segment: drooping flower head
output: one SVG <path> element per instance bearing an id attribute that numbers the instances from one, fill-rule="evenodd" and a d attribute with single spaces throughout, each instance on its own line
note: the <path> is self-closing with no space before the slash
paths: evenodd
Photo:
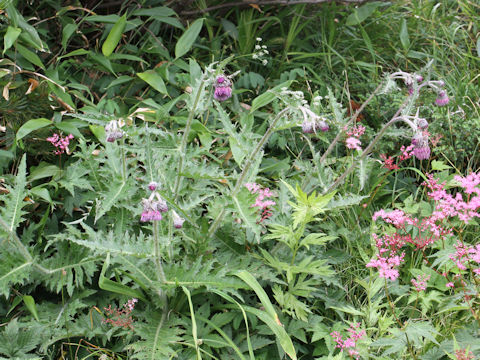
<path id="1" fill-rule="evenodd" d="M 154 190 L 148 199 L 142 199 L 143 209 L 141 216 L 141 221 L 143 222 L 154 221 L 158 221 L 162 220 L 162 213 L 167 212 L 168 210 L 168 206 L 165 200 L 161 198 L 161 196 Z"/>
<path id="2" fill-rule="evenodd" d="M 448 104 L 450 100 L 445 90 L 440 90 L 435 101 L 436 105 L 439 106 L 444 106 Z"/>
<path id="3" fill-rule="evenodd" d="M 231 97 L 232 95 L 232 83 L 227 77 L 223 75 L 219 75 L 215 80 L 214 87 L 214 98 L 218 101 L 224 101 Z"/>
<path id="4" fill-rule="evenodd" d="M 412 145 L 414 145 L 413 153 L 417 159 L 421 160 L 425 160 L 429 158 L 431 153 L 428 141 L 428 135 L 424 132 L 418 132 L 413 136 L 412 141 Z"/>
<path id="5" fill-rule="evenodd" d="M 116 120 L 112 120 L 105 126 L 106 140 L 109 142 L 113 142 L 118 139 L 122 138 L 124 136 L 124 132 L 120 129 L 121 125 L 120 122 Z"/>

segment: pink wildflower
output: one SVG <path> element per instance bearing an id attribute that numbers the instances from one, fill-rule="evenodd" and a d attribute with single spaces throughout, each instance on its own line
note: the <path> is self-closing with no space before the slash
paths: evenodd
<path id="1" fill-rule="evenodd" d="M 259 184 L 253 183 L 247 183 L 243 185 L 253 194 L 258 194 L 254 204 L 250 207 L 258 207 L 261 213 L 261 218 L 259 222 L 263 222 L 266 219 L 272 216 L 271 207 L 277 204 L 272 200 L 266 200 L 269 198 L 275 196 L 272 191 L 268 188 L 262 189 Z"/>
<path id="2" fill-rule="evenodd" d="M 348 137 L 345 142 L 346 143 L 346 147 L 350 149 L 362 150 L 361 146 L 360 148 L 361 143 L 362 142 L 358 139 L 354 137 Z"/>
<path id="3" fill-rule="evenodd" d="M 359 359 L 359 353 L 357 349 L 356 350 L 357 341 L 366 335 L 365 330 L 360 330 L 362 331 L 357 330 L 361 325 L 358 323 L 354 325 L 352 323 L 347 331 L 349 332 L 350 336 L 344 340 L 342 335 L 337 331 L 332 332 L 330 335 L 336 343 L 335 347 L 341 349 L 341 351 L 345 350 L 348 352 L 349 356 L 355 359 Z"/>
<path id="4" fill-rule="evenodd" d="M 131 314 L 135 307 L 135 304 L 139 301 L 134 298 L 127 301 L 127 303 L 123 305 L 122 309 L 116 308 L 112 309 L 111 305 L 104 308 L 106 314 L 106 318 L 101 321 L 104 323 L 110 324 L 115 327 L 121 327 L 125 329 L 133 330 L 133 325 L 132 325 L 134 321 Z"/>
<path id="5" fill-rule="evenodd" d="M 65 153 L 70 154 L 70 151 L 68 147 L 71 139 L 75 137 L 71 134 L 67 135 L 69 136 L 64 137 L 59 134 L 55 133 L 50 137 L 46 138 L 46 140 L 52 144 L 57 149 L 54 153 L 58 155 Z"/>
<path id="6" fill-rule="evenodd" d="M 183 224 L 185 220 L 181 217 L 173 210 L 172 211 L 173 219 L 173 223 L 175 228 L 178 229 L 182 228 Z"/>
<path id="7" fill-rule="evenodd" d="M 415 288 L 417 292 L 424 291 L 425 291 L 427 287 L 427 283 L 430 278 L 430 275 L 424 275 L 426 274 L 422 275 L 419 275 L 415 278 L 417 279 L 411 279 L 411 281 Z"/>

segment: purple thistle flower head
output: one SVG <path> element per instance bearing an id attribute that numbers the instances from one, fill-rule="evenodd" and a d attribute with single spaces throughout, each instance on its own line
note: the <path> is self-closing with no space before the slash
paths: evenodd
<path id="1" fill-rule="evenodd" d="M 423 130 L 427 129 L 429 124 L 427 120 L 423 118 L 418 118 L 417 121 L 418 128 L 422 129 Z"/>
<path id="2" fill-rule="evenodd" d="M 149 183 L 148 186 L 149 190 L 154 191 L 159 187 L 157 186 L 159 186 L 157 182 L 153 181 Z"/>
<path id="3" fill-rule="evenodd" d="M 228 86 L 217 86 L 214 91 L 214 98 L 219 101 L 224 101 L 231 97 L 232 95 L 232 88 Z"/>
<path id="4" fill-rule="evenodd" d="M 317 125 L 318 129 L 322 131 L 323 132 L 325 132 L 329 130 L 329 126 L 327 122 L 323 120 L 319 120 L 316 125 Z"/>
<path id="5" fill-rule="evenodd" d="M 412 143 L 414 146 L 413 153 L 417 159 L 421 160 L 425 160 L 430 158 L 430 155 L 431 151 L 428 142 L 428 136 L 420 132 L 419 132 L 414 135 L 412 139 Z"/>
<path id="6" fill-rule="evenodd" d="M 415 76 L 415 80 L 419 83 L 423 81 L 424 80 L 423 76 L 416 74 Z"/>
<path id="7" fill-rule="evenodd" d="M 182 228 L 183 224 L 185 220 L 186 219 L 181 218 L 173 209 L 172 211 L 173 219 L 173 223 L 175 228 L 178 229 Z"/>
<path id="8" fill-rule="evenodd" d="M 159 199 L 154 203 L 152 207 L 156 210 L 160 212 L 167 212 L 168 210 L 168 206 L 165 200 L 159 197 Z"/>
<path id="9" fill-rule="evenodd" d="M 302 131 L 302 132 L 307 134 L 312 133 L 314 132 L 315 126 L 315 122 L 313 121 L 308 120 L 304 120 L 302 124 L 301 123 Z"/>
<path id="10" fill-rule="evenodd" d="M 438 92 L 438 95 L 435 101 L 436 105 L 439 106 L 444 106 L 448 104 L 450 100 L 445 90 L 442 90 Z"/>

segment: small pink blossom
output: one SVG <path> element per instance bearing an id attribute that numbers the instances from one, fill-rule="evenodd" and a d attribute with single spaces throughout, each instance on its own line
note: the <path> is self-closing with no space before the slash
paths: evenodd
<path id="1" fill-rule="evenodd" d="M 259 222 L 262 222 L 271 216 L 272 216 L 271 207 L 277 204 L 272 200 L 267 199 L 275 196 L 272 191 L 268 188 L 261 188 L 261 186 L 255 183 L 247 183 L 243 185 L 253 194 L 257 194 L 255 202 L 251 207 L 258 207 L 261 215 L 261 218 Z"/>
<path id="2" fill-rule="evenodd" d="M 360 147 L 361 143 L 362 142 L 358 139 L 354 137 L 348 137 L 345 142 L 346 143 L 346 147 L 350 149 L 361 150 L 363 149 Z"/>
<path id="3" fill-rule="evenodd" d="M 70 154 L 70 151 L 68 147 L 71 139 L 75 138 L 72 134 L 68 134 L 70 135 L 64 137 L 60 134 L 55 133 L 50 137 L 46 138 L 46 140 L 52 144 L 57 149 L 54 154 L 59 155 L 65 153 Z"/>
<path id="4" fill-rule="evenodd" d="M 427 283 L 430 278 L 430 275 L 429 275 L 423 274 L 425 275 L 418 275 L 415 279 L 411 279 L 411 281 L 415 288 L 417 292 L 424 291 L 425 291 L 427 287 Z"/>
<path id="5" fill-rule="evenodd" d="M 454 283 L 452 282 L 448 282 L 445 286 L 448 288 L 453 288 L 454 287 Z"/>

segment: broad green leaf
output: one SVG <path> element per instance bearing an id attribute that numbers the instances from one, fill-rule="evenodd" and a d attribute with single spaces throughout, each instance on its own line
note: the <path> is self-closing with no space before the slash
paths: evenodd
<path id="1" fill-rule="evenodd" d="M 24 295 L 26 296 L 23 296 L 23 301 L 25 305 L 32 315 L 38 322 L 39 320 L 39 318 L 36 306 L 35 301 L 33 297 L 28 295 Z"/>
<path id="2" fill-rule="evenodd" d="M 451 166 L 445 164 L 445 162 L 437 160 L 433 160 L 431 164 L 431 166 L 432 170 L 441 171 L 446 170 L 451 168 Z"/>
<path id="3" fill-rule="evenodd" d="M 164 82 L 160 75 L 157 74 L 155 70 L 148 70 L 148 71 L 141 73 L 137 73 L 138 78 L 139 77 L 146 82 L 156 90 L 161 93 L 163 94 L 167 94 L 168 96 L 168 92 L 167 90 Z"/>
<path id="4" fill-rule="evenodd" d="M 202 18 L 196 20 L 182 35 L 178 40 L 175 47 L 175 57 L 178 58 L 190 51 L 202 28 L 204 19 Z"/>
<path id="5" fill-rule="evenodd" d="M 64 55 L 57 58 L 57 61 L 62 59 L 65 58 L 73 56 L 78 56 L 83 55 L 90 54 L 90 51 L 89 51 L 85 49 L 78 49 Z"/>
<path id="6" fill-rule="evenodd" d="M 262 287 L 258 282 L 247 270 L 242 270 L 234 274 L 239 277 L 253 289 L 259 298 L 266 312 L 277 322 L 279 322 L 278 316 L 268 296 Z"/>
<path id="7" fill-rule="evenodd" d="M 98 53 L 90 53 L 90 58 L 97 63 L 102 66 L 106 69 L 111 73 L 115 75 L 115 71 L 114 71 L 111 63 L 109 59 L 107 58 L 102 54 L 102 55 Z"/>
<path id="8" fill-rule="evenodd" d="M 289 80 L 276 86 L 270 90 L 265 92 L 257 97 L 252 101 L 252 105 L 250 110 L 250 114 L 251 113 L 260 108 L 268 104 L 273 101 L 276 97 L 276 96 L 275 92 L 279 91 L 284 87 L 288 88 L 294 80 Z"/>
<path id="9" fill-rule="evenodd" d="M 44 162 L 42 162 L 36 167 L 32 167 L 31 170 L 30 174 L 27 178 L 28 182 L 31 182 L 40 179 L 57 175 L 61 170 L 58 166 Z"/>
<path id="10" fill-rule="evenodd" d="M 49 192 L 45 187 L 41 186 L 37 186 L 33 188 L 30 191 L 32 195 L 41 198 L 49 203 L 50 203 L 54 202 L 52 200 Z"/>
<path id="11" fill-rule="evenodd" d="M 43 118 L 39 118 L 37 119 L 33 119 L 28 121 L 20 127 L 18 131 L 17 130 L 16 139 L 17 141 L 23 138 L 30 133 L 36 130 L 47 126 L 52 124 L 52 121 L 48 119 Z"/>
<path id="12" fill-rule="evenodd" d="M 17 43 L 16 47 L 19 53 L 27 60 L 31 63 L 45 70 L 45 67 L 42 62 L 38 55 L 21 45 Z"/>
<path id="13" fill-rule="evenodd" d="M 101 289 L 112 292 L 140 299 L 144 301 L 148 301 L 140 290 L 132 289 L 126 285 L 121 283 L 110 280 L 105 277 L 105 273 L 110 263 L 110 253 L 107 253 L 107 256 L 103 265 L 99 278 L 98 284 Z"/>
<path id="14" fill-rule="evenodd" d="M 403 19 L 400 31 L 400 40 L 403 47 L 407 51 L 410 46 L 410 41 L 408 32 L 407 21 L 406 19 Z"/>
<path id="15" fill-rule="evenodd" d="M 108 56 L 113 53 L 118 44 L 125 29 L 126 23 L 126 14 L 119 18 L 110 31 L 107 37 L 102 46 L 102 52 L 104 56 Z"/>
<path id="16" fill-rule="evenodd" d="M 160 7 L 138 9 L 133 11 L 132 15 L 139 16 L 160 17 L 167 17 L 174 16 L 176 15 L 175 11 L 168 7 L 164 6 L 158 6 Z"/>
<path id="17" fill-rule="evenodd" d="M 14 44 L 21 32 L 21 29 L 19 28 L 8 26 L 6 34 L 4 36 L 4 47 L 3 54 Z"/>
<path id="18" fill-rule="evenodd" d="M 346 21 L 346 25 L 350 25 L 350 26 L 359 24 L 365 20 L 370 16 L 371 16 L 376 9 L 383 4 L 376 2 L 371 2 L 373 3 L 368 3 L 355 9 L 353 13 L 349 15 Z"/>
<path id="19" fill-rule="evenodd" d="M 253 307 L 245 306 L 244 309 L 249 312 L 255 315 L 262 321 L 270 328 L 277 338 L 282 348 L 289 357 L 293 360 L 297 360 L 296 352 L 292 341 L 290 337 L 282 325 L 277 321 L 272 318 L 269 314 L 264 311 L 259 310 Z"/>
<path id="20" fill-rule="evenodd" d="M 83 138 L 83 136 L 80 132 L 75 124 L 71 122 L 65 121 L 63 121 L 59 123 L 54 123 L 54 126 L 60 130 L 61 130 L 66 133 L 71 134 L 78 138 Z"/>
<path id="21" fill-rule="evenodd" d="M 76 23 L 68 23 L 62 30 L 62 46 L 65 51 L 67 44 L 67 43 L 70 38 L 75 32 L 77 30 L 78 26 Z"/>

